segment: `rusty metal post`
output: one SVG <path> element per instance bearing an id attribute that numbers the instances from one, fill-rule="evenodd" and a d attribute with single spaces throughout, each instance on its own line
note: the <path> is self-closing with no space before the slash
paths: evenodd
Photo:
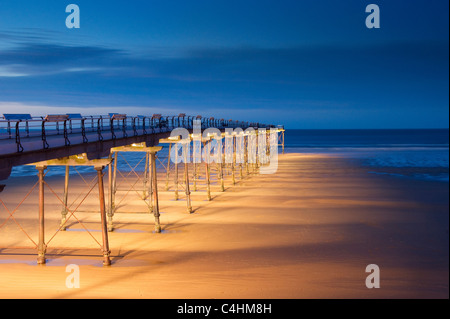
<path id="1" fill-rule="evenodd" d="M 157 180 L 156 159 L 156 152 L 154 151 L 150 153 L 151 159 L 152 178 L 153 198 L 153 212 L 155 219 L 155 230 L 156 234 L 161 232 L 160 219 L 159 207 L 158 196 Z"/>
<path id="2" fill-rule="evenodd" d="M 210 167 L 209 163 L 210 153 L 210 143 L 207 143 L 206 148 L 205 164 L 206 170 L 206 180 L 207 194 L 207 198 L 210 202 L 211 199 L 210 184 Z"/>
<path id="3" fill-rule="evenodd" d="M 61 217 L 60 230 L 65 232 L 66 228 L 66 224 L 65 226 L 66 221 L 66 217 L 68 212 L 67 208 L 68 202 L 68 197 L 69 179 L 70 167 L 66 165 L 65 170 L 65 181 L 64 188 L 63 201 L 63 205 L 61 213 Z"/>
<path id="4" fill-rule="evenodd" d="M 221 190 L 222 192 L 225 191 L 224 180 L 224 167 L 225 159 L 224 140 L 223 142 L 221 138 L 220 142 L 221 152 L 220 156 L 221 156 L 219 165 L 220 171 L 219 169 L 219 174 L 221 186 Z"/>
<path id="5" fill-rule="evenodd" d="M 112 163 L 111 161 L 108 165 L 108 183 L 109 189 L 108 196 L 109 194 L 108 207 L 109 207 L 107 211 L 108 223 L 108 231 L 113 231 L 113 207 L 112 209 L 113 198 L 112 193 L 113 195 L 112 180 Z"/>
<path id="6" fill-rule="evenodd" d="M 154 176 L 151 156 L 151 152 L 147 152 L 148 160 L 149 180 L 148 187 L 149 201 L 148 205 L 150 213 L 153 213 L 153 191 L 154 193 L 153 186 L 153 174 Z"/>
<path id="7" fill-rule="evenodd" d="M 261 165 L 260 160 L 260 154 L 261 150 L 259 146 L 259 129 L 257 129 L 256 131 L 255 129 L 256 135 L 255 141 L 256 145 L 256 156 L 255 169 L 257 170 L 260 166 Z"/>
<path id="8" fill-rule="evenodd" d="M 39 182 L 39 234 L 38 249 L 38 253 L 37 264 L 45 264 L 46 262 L 45 256 L 46 250 L 45 238 L 44 215 L 44 171 L 46 168 L 46 166 L 37 166 Z"/>
<path id="9" fill-rule="evenodd" d="M 117 167 L 118 155 L 118 151 L 114 152 L 114 159 L 113 170 L 111 188 L 111 193 L 110 197 L 111 199 L 110 206 L 110 210 L 111 218 L 115 213 L 116 209 L 115 204 L 115 197 L 117 189 Z"/>
<path id="10" fill-rule="evenodd" d="M 197 164 L 195 161 L 193 164 L 193 190 L 196 191 L 197 191 Z"/>
<path id="11" fill-rule="evenodd" d="M 184 147 L 183 151 L 184 155 L 184 164 L 185 184 L 185 190 L 187 207 L 187 211 L 189 214 L 192 213 L 192 208 L 191 204 L 189 179 L 188 160 L 188 158 L 187 153 L 188 155 L 187 147 Z"/>
<path id="12" fill-rule="evenodd" d="M 244 160 L 246 168 L 246 174 L 249 175 L 249 166 L 248 149 L 248 140 L 249 136 L 248 135 L 244 135 Z"/>
<path id="13" fill-rule="evenodd" d="M 102 246 L 103 252 L 103 266 L 107 266 L 111 265 L 110 256 L 109 244 L 108 239 L 108 233 L 106 216 L 105 201 L 104 187 L 103 178 L 103 173 L 104 165 L 99 167 L 94 167 L 97 171 L 98 184 L 99 190 L 100 209 L 101 221 L 102 234 L 103 248 Z"/>
<path id="14" fill-rule="evenodd" d="M 172 145 L 173 144 L 169 143 L 169 149 L 167 165 L 166 172 L 166 176 L 165 191 L 168 191 L 169 187 L 169 181 L 170 167 L 170 163 L 171 149 Z"/>
<path id="15" fill-rule="evenodd" d="M 192 137 L 193 152 L 192 156 L 193 160 L 193 190 L 197 192 L 197 181 L 199 177 L 199 173 L 198 171 L 199 165 L 197 164 L 201 163 L 201 157 L 202 152 L 201 141 L 201 136 L 198 136 L 198 134 L 193 134 Z"/>
<path id="16" fill-rule="evenodd" d="M 178 186 L 178 143 L 176 143 L 175 146 L 175 161 L 174 178 L 175 196 L 175 200 L 177 200 L 179 199 Z"/>
<path id="17" fill-rule="evenodd" d="M 236 139 L 233 135 L 232 138 L 232 154 L 231 158 L 232 162 L 231 164 L 232 176 L 232 182 L 234 186 L 236 184 L 235 171 L 235 166 L 236 148 Z"/>
<path id="18" fill-rule="evenodd" d="M 243 177 L 243 163 L 238 164 L 240 165 L 240 178 L 242 181 Z"/>
<path id="19" fill-rule="evenodd" d="M 224 165 L 223 160 L 220 164 L 219 162 L 219 174 L 221 186 L 221 190 L 222 192 L 225 191 L 224 182 Z"/>
<path id="20" fill-rule="evenodd" d="M 244 153 L 245 149 L 244 145 L 245 141 L 244 132 L 242 131 L 243 132 L 239 134 L 239 150 L 238 148 L 239 154 L 239 168 L 240 180 L 243 180 L 244 176 L 243 169 L 244 169 L 245 155 Z"/>
<path id="21" fill-rule="evenodd" d="M 148 152 L 146 152 L 145 157 L 144 168 L 143 187 L 143 192 L 142 199 L 144 200 L 148 197 L 147 188 L 148 181 L 149 175 L 149 156 Z"/>

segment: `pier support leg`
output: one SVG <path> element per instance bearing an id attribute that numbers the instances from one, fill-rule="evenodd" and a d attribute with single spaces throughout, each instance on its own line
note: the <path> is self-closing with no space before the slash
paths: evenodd
<path id="1" fill-rule="evenodd" d="M 232 137 L 233 140 L 232 145 L 232 154 L 231 158 L 232 162 L 231 164 L 232 176 L 232 182 L 234 186 L 236 184 L 235 171 L 235 158 L 236 154 L 235 139 L 236 138 Z"/>
<path id="2" fill-rule="evenodd" d="M 211 200 L 210 183 L 210 167 L 209 163 L 206 162 L 206 179 L 207 193 L 207 197 L 209 201 Z"/>
<path id="3" fill-rule="evenodd" d="M 248 160 L 249 162 L 248 151 L 248 139 L 249 139 L 248 135 L 246 136 L 244 136 L 244 158 L 246 170 L 246 174 L 249 175 L 249 165 Z"/>
<path id="4" fill-rule="evenodd" d="M 147 204 L 149 208 L 149 212 L 152 213 L 153 213 L 153 191 L 154 193 L 153 186 L 153 169 L 151 157 L 151 153 L 149 152 L 147 152 L 147 156 L 146 158 L 148 163 L 145 165 L 148 165 L 149 180 L 148 187 L 148 196 L 149 200 Z"/>
<path id="5" fill-rule="evenodd" d="M 108 231 L 113 231 L 113 227 L 112 218 L 113 217 L 112 210 L 112 164 L 111 162 L 108 166 L 108 185 L 109 189 L 108 193 L 109 197 L 108 202 L 107 219 L 108 227 Z"/>
<path id="6" fill-rule="evenodd" d="M 47 168 L 43 166 L 36 167 L 38 171 L 39 185 L 39 232 L 38 249 L 38 253 L 37 264 L 45 264 L 46 262 L 45 256 L 46 250 L 45 240 L 44 233 L 45 229 L 44 224 L 44 170 Z"/>
<path id="7" fill-rule="evenodd" d="M 260 156 L 262 149 L 261 151 L 259 140 L 260 136 L 259 138 L 260 133 L 259 130 L 260 129 L 256 130 L 256 137 L 255 141 L 256 145 L 255 144 L 256 150 L 256 159 L 255 166 L 256 172 L 259 169 L 261 164 L 260 160 Z"/>
<path id="8" fill-rule="evenodd" d="M 175 161 L 174 178 L 174 184 L 175 190 L 174 194 L 175 196 L 175 200 L 177 200 L 179 199 L 178 186 L 178 144 L 175 144 L 176 151 L 175 154 Z"/>
<path id="9" fill-rule="evenodd" d="M 152 179 L 153 201 L 153 212 L 155 219 L 155 230 L 156 234 L 161 232 L 160 219 L 159 207 L 158 196 L 157 180 L 156 159 L 156 152 L 151 152 L 150 155 L 151 161 Z"/>
<path id="10" fill-rule="evenodd" d="M 112 199 L 113 197 L 112 206 L 112 214 L 114 214 L 116 210 L 115 201 L 116 194 L 117 190 L 117 172 L 118 152 L 115 152 L 114 155 L 113 173 L 112 180 Z"/>
<path id="11" fill-rule="evenodd" d="M 211 201 L 210 182 L 210 167 L 209 163 L 210 155 L 210 143 L 207 143 L 207 147 L 205 159 L 206 177 L 207 196 L 208 201 Z"/>
<path id="12" fill-rule="evenodd" d="M 184 164 L 185 184 L 185 191 L 187 207 L 187 211 L 189 214 L 192 213 L 192 208 L 191 203 L 190 192 L 189 177 L 188 162 L 187 155 L 187 151 L 188 150 L 184 151 Z M 183 148 L 186 149 L 187 149 L 187 147 Z"/>
<path id="13" fill-rule="evenodd" d="M 109 244 L 108 239 L 108 233 L 106 216 L 105 201 L 104 187 L 103 178 L 103 171 L 104 167 L 103 166 L 94 168 L 97 170 L 98 185 L 99 191 L 100 209 L 101 221 L 102 234 L 103 248 L 102 246 L 103 254 L 103 266 L 107 266 L 111 265 L 110 256 Z"/>
<path id="14" fill-rule="evenodd" d="M 193 176 L 193 190 L 196 191 L 197 191 L 197 163 L 194 162 L 193 165 L 193 171 L 194 169 Z"/>
<path id="15" fill-rule="evenodd" d="M 225 191 L 224 182 L 224 163 L 222 162 L 220 163 L 219 164 L 219 170 L 220 168 L 219 173 L 220 177 L 221 189 L 222 192 Z"/>
<path id="16" fill-rule="evenodd" d="M 220 178 L 221 190 L 223 192 L 225 191 L 224 180 L 225 159 L 225 152 L 222 140 L 221 143 L 221 159 L 219 165 L 219 174 Z"/>
<path id="17" fill-rule="evenodd" d="M 185 178 L 186 190 L 185 190 L 187 205 L 187 211 L 188 213 L 192 213 L 192 210 L 190 194 L 189 178 L 188 167 L 188 163 L 185 163 Z"/>
<path id="18" fill-rule="evenodd" d="M 170 162 L 171 150 L 172 144 L 169 144 L 169 150 L 167 163 L 166 172 L 166 176 L 165 191 L 168 191 L 169 187 L 169 183 L 170 167 Z"/>
<path id="19" fill-rule="evenodd" d="M 109 182 L 109 199 L 108 220 L 108 231 L 113 231 L 113 217 L 116 209 L 115 204 L 116 185 L 117 175 L 117 168 L 118 152 L 114 152 L 114 158 L 113 163 L 108 164 Z"/>
<path id="20" fill-rule="evenodd" d="M 149 175 L 149 155 L 147 152 L 145 155 L 144 169 L 143 186 L 143 190 L 142 199 L 145 200 L 147 199 L 148 195 L 147 191 L 147 187 Z"/>
<path id="21" fill-rule="evenodd" d="M 66 217 L 68 212 L 67 208 L 68 202 L 68 197 L 69 179 L 70 167 L 66 165 L 65 170 L 65 181 L 64 188 L 63 201 L 63 205 L 61 213 L 61 217 L 60 230 L 65 232 L 66 228 L 66 224 L 65 226 L 66 221 Z"/>

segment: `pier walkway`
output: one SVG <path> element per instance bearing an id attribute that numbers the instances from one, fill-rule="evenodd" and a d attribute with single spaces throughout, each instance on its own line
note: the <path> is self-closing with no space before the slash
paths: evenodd
<path id="1" fill-rule="evenodd" d="M 105 116 L 83 116 L 79 114 L 48 115 L 36 118 L 26 114 L 4 114 L 0 122 L 0 182 L 0 212 L 6 212 L 6 218 L 0 218 L 0 230 L 9 221 L 14 222 L 32 244 L 30 248 L 37 250 L 37 264 L 45 264 L 48 245 L 59 232 L 64 231 L 76 220 L 100 247 L 104 265 L 111 265 L 108 233 L 115 230 L 113 218 L 124 197 L 118 198 L 120 182 L 128 188 L 125 194 L 136 193 L 138 197 L 135 202 L 144 202 L 148 214 L 154 217 L 154 233 L 161 233 L 158 191 L 173 191 L 175 201 L 180 200 L 180 193 L 186 203 L 187 214 L 193 213 L 191 193 L 201 190 L 208 201 L 212 200 L 212 184 L 218 184 L 221 192 L 226 191 L 225 182 L 228 175 L 233 186 L 247 175 L 256 173 L 275 162 L 279 145 L 284 152 L 284 127 L 265 124 L 210 118 L 180 114 L 176 116 L 164 116 L 158 113 L 148 117 L 112 113 Z M 1 194 L 7 186 L 7 179 L 11 175 L 12 167 L 23 165 L 34 166 L 38 177 L 36 182 L 20 201 L 10 204 Z M 100 217 L 101 239 L 96 238 L 77 216 L 79 208 L 91 193 L 97 193 Z M 37 192 L 37 229 L 26 230 L 14 216 L 33 192 Z M 52 206 L 47 199 L 49 192 L 51 198 L 61 205 L 60 225 L 50 238 L 45 228 L 45 206 Z M 69 187 L 70 173 L 74 168 L 86 184 L 85 194 L 77 195 L 83 199 L 77 203 L 69 201 Z M 48 170 L 56 166 L 65 167 L 64 189 L 61 195 L 45 178 Z M 125 174 L 118 165 L 119 155 L 130 151 L 143 158 Z M 90 184 L 78 171 L 77 167 L 91 168 L 95 175 Z M 161 158 L 162 145 L 169 146 L 165 158 Z M 165 178 L 165 186 L 158 186 L 158 179 Z M 141 161 L 144 165 L 141 170 L 135 169 Z M 197 129 L 213 133 L 199 134 Z M 188 134 L 177 135 L 180 129 Z M 158 170 L 158 164 L 163 165 L 163 170 Z M 173 181 L 169 187 L 169 178 Z M 104 175 L 109 179 L 104 182 Z M 12 239 L 7 237 L 5 243 Z"/>

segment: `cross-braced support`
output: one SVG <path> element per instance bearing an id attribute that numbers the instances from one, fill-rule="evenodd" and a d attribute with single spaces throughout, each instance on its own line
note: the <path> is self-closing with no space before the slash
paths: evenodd
<path id="1" fill-rule="evenodd" d="M 178 165 L 181 160 L 184 162 L 184 170 L 183 177 L 184 181 L 185 191 L 187 210 L 188 213 L 192 213 L 191 196 L 189 176 L 189 172 L 190 154 L 189 150 L 191 139 L 189 138 L 181 140 L 179 136 L 174 136 L 166 139 L 162 139 L 158 142 L 163 143 L 169 143 L 169 152 L 167 165 L 166 170 L 166 183 L 165 190 L 169 190 L 169 185 L 170 165 L 171 159 L 173 159 L 174 165 L 174 199 L 179 200 L 180 185 L 184 185 L 180 182 L 179 165 Z M 198 190 L 197 189 L 197 166 L 194 160 L 194 191 Z M 182 149 L 182 153 L 180 158 L 179 150 L 181 144 Z"/>
<path id="2" fill-rule="evenodd" d="M 105 166 L 110 164 L 111 159 L 89 160 L 85 154 L 73 156 L 40 162 L 34 164 L 38 172 L 39 202 L 39 224 L 37 251 L 38 256 L 37 261 L 38 264 L 45 264 L 47 260 L 45 256 L 48 244 L 53 238 L 57 232 L 66 229 L 67 215 L 70 212 L 69 218 L 74 215 L 76 210 L 70 211 L 68 204 L 68 197 L 69 171 L 68 167 L 73 166 L 93 166 L 97 172 L 97 181 L 99 192 L 100 215 L 102 234 L 102 243 L 103 265 L 107 266 L 111 264 L 107 231 L 104 186 L 103 181 L 103 170 Z M 44 180 L 44 172 L 48 166 L 66 166 L 66 170 L 64 192 L 63 199 L 58 198 L 64 206 L 62 213 L 62 220 L 59 229 L 50 239 L 46 244 L 45 240 L 45 217 L 44 213 L 45 209 L 44 192 L 46 184 L 56 197 L 57 195 Z M 76 220 L 81 224 L 80 220 Z"/>
<path id="3" fill-rule="evenodd" d="M 108 214 L 108 230 L 113 232 L 113 224 L 112 220 L 114 215 L 116 212 L 116 197 L 115 195 L 117 191 L 117 174 L 118 170 L 117 165 L 118 153 L 123 152 L 145 152 L 145 163 L 143 183 L 144 187 L 141 194 L 142 194 L 141 198 L 145 201 L 149 210 L 149 213 L 153 213 L 155 220 L 155 232 L 161 232 L 160 219 L 157 183 L 156 154 L 163 148 L 160 146 L 147 147 L 144 142 L 127 146 L 112 148 L 111 151 L 114 155 L 114 169 L 109 168 L 110 175 L 110 191 L 110 200 Z M 130 184 L 131 189 L 134 189 L 134 184 Z M 133 167 L 132 171 L 136 174 Z"/>

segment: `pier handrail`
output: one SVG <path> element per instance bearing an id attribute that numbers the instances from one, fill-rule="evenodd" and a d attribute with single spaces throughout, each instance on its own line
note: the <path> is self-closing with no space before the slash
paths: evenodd
<path id="1" fill-rule="evenodd" d="M 68 138 L 67 123 L 68 118 L 69 120 L 69 115 L 65 114 L 59 114 L 55 115 L 47 115 L 43 120 L 41 126 L 41 137 L 43 144 L 43 149 L 48 149 L 49 145 L 47 141 L 47 133 L 45 124 L 48 123 L 55 123 L 56 133 L 58 135 L 60 134 L 60 130 L 59 125 L 60 122 L 63 122 L 63 133 L 65 141 L 65 146 L 69 146 L 70 142 Z M 20 132 L 16 132 L 17 135 Z"/>
<path id="2" fill-rule="evenodd" d="M 71 144 L 70 139 L 74 136 L 81 135 L 83 143 L 101 141 L 105 138 L 109 138 L 113 139 L 118 138 L 117 133 L 121 131 L 119 137 L 126 138 L 131 131 L 133 136 L 169 132 L 178 127 L 183 127 L 187 129 L 193 129 L 194 120 L 200 120 L 202 129 L 213 127 L 220 129 L 241 127 L 245 130 L 247 127 L 264 128 L 276 127 L 277 126 L 242 121 L 218 119 L 199 115 L 188 115 L 184 113 L 173 115 L 154 114 L 150 116 L 139 115 L 137 116 L 130 116 L 125 114 L 111 113 L 107 115 L 90 115 L 84 116 L 78 113 L 58 114 L 51 114 L 44 116 L 32 116 L 29 114 L 15 114 L 5 113 L 0 118 L 0 147 L 3 140 L 15 138 L 18 153 L 25 151 L 23 142 L 30 139 L 38 139 L 42 140 L 42 148 L 47 150 L 49 137 L 63 134 L 66 147 Z M 60 123 L 63 126 L 61 131 Z"/>

